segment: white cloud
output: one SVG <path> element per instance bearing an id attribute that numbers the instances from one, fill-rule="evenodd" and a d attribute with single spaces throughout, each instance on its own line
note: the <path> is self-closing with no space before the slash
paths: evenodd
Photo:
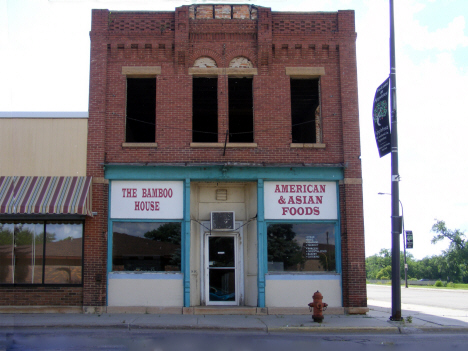
<path id="1" fill-rule="evenodd" d="M 465 18 L 461 15 L 454 18 L 444 27 L 438 28 L 434 31 L 430 31 L 428 26 L 421 25 L 420 21 L 414 18 L 427 7 L 425 3 L 420 0 L 409 0 L 399 4 L 397 3 L 395 7 L 395 23 L 396 39 L 400 45 L 407 45 L 417 50 L 437 49 L 438 50 L 455 50 L 460 47 L 468 47 L 468 37 L 465 33 Z"/>

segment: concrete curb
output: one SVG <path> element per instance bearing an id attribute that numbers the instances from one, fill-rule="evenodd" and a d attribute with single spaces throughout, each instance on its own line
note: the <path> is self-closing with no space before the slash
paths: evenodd
<path id="1" fill-rule="evenodd" d="M 460 327 L 442 327 L 438 328 L 430 327 L 416 327 L 412 328 L 404 327 L 271 327 L 267 329 L 269 333 L 278 332 L 284 332 L 303 333 L 307 332 L 338 333 L 350 333 L 363 334 L 367 333 L 388 334 L 403 334 L 426 333 L 459 333 L 468 334 L 468 328 Z"/>
<path id="2" fill-rule="evenodd" d="M 308 326 L 301 327 L 297 326 L 269 327 L 270 326 L 254 327 L 231 326 L 219 325 L 157 325 L 143 324 L 115 323 L 95 325 L 72 324 L 74 323 L 55 325 L 40 325 L 33 323 L 14 326 L 10 325 L 1 325 L 2 329 L 36 328 L 47 329 L 69 328 L 92 329 L 102 329 L 106 328 L 117 329 L 125 329 L 129 330 L 134 329 L 174 330 L 190 330 L 199 331 L 203 330 L 212 331 L 230 331 L 278 333 L 343 333 L 364 334 L 368 333 L 377 334 L 405 334 L 428 333 L 459 333 L 468 334 L 468 327 L 401 327 L 397 326 L 385 327 L 333 327 L 317 325 L 312 327 Z"/>
<path id="3" fill-rule="evenodd" d="M 323 327 L 317 326 L 319 327 L 274 327 L 268 328 L 268 332 L 292 332 L 296 333 L 299 332 L 303 333 L 306 332 L 310 332 L 333 333 L 388 333 L 399 334 L 399 328 L 395 327 Z"/>

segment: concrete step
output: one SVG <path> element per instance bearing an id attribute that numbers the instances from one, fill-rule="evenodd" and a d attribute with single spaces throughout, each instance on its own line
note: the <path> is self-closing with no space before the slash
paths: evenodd
<path id="1" fill-rule="evenodd" d="M 193 314 L 198 315 L 250 315 L 263 314 L 267 314 L 266 309 L 256 308 L 258 307 L 234 306 L 199 306 L 197 307 L 193 307 Z M 264 310 L 262 314 L 262 310 Z"/>

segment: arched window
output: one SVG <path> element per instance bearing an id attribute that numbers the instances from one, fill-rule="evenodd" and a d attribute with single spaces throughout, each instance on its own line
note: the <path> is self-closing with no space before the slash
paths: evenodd
<path id="1" fill-rule="evenodd" d="M 229 64 L 229 68 L 253 68 L 253 64 L 252 63 L 248 58 L 240 56 L 238 56 L 231 60 L 231 61 Z"/>
<path id="2" fill-rule="evenodd" d="M 216 68 L 217 66 L 216 61 L 209 57 L 201 57 L 196 60 L 195 61 L 193 66 L 199 68 Z"/>

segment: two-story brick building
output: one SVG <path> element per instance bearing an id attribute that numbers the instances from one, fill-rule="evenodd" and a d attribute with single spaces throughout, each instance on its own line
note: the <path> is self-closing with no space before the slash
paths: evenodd
<path id="1" fill-rule="evenodd" d="M 250 5 L 191 5 L 176 8 L 174 12 L 120 12 L 92 10 L 90 86 L 87 158 L 87 176 L 92 178 L 92 217 L 86 217 L 84 231 L 82 302 L 86 311 L 107 307 L 108 311 L 138 310 L 195 313 L 222 306 L 254 307 L 258 313 L 305 312 L 313 293 L 319 289 L 332 311 L 363 312 L 366 305 L 363 216 L 354 17 L 354 11 L 322 12 L 275 12 L 268 8 Z"/>

